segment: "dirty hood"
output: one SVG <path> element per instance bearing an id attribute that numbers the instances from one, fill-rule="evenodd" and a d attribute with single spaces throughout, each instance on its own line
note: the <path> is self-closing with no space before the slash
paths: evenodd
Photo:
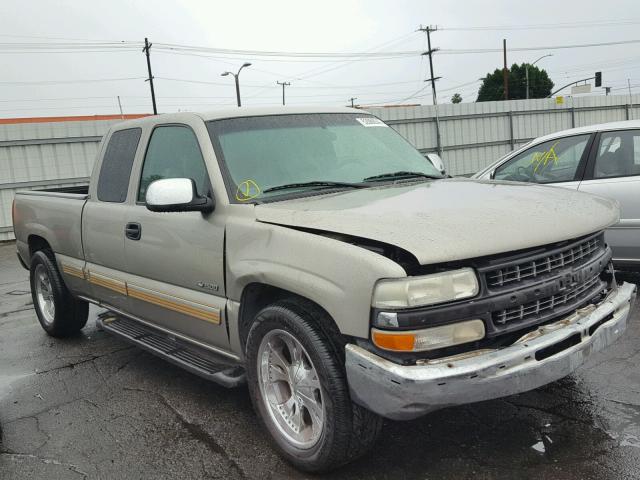
<path id="1" fill-rule="evenodd" d="M 562 188 L 507 182 L 482 181 L 466 179 L 449 179 L 422 183 L 382 186 L 257 205 L 255 209 L 257 221 L 352 235 L 395 245 L 413 254 L 422 265 L 470 258 L 528 248 L 579 237 L 606 228 L 619 220 L 618 204 L 614 201 Z"/>

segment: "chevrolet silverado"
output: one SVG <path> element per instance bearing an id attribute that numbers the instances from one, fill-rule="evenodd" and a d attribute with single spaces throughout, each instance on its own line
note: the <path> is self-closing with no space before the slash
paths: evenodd
<path id="1" fill-rule="evenodd" d="M 406 421 L 441 408 L 491 399 L 531 390 L 564 377 L 624 334 L 636 287 L 616 281 L 603 231 L 620 220 L 617 202 L 566 189 L 513 182 L 448 178 L 383 121 L 359 109 L 285 108 L 243 108 L 206 114 L 184 113 L 153 116 L 114 125 L 102 141 L 89 186 L 19 192 L 12 207 L 18 257 L 30 274 L 32 297 L 39 322 L 47 333 L 57 338 L 77 334 L 87 322 L 89 302 L 106 309 L 96 318 L 101 328 L 194 373 L 230 388 L 246 382 L 255 409 L 279 453 L 300 469 L 326 472 L 370 450 L 381 429 L 383 417 Z"/>

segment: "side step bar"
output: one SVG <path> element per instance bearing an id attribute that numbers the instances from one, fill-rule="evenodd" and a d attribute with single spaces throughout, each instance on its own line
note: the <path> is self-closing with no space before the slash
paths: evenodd
<path id="1" fill-rule="evenodd" d="M 98 316 L 97 321 L 98 327 L 118 337 L 193 373 L 199 376 L 228 388 L 236 387 L 246 382 L 246 376 L 243 367 L 213 353 L 174 338 L 167 334 L 130 319 L 108 312 Z"/>

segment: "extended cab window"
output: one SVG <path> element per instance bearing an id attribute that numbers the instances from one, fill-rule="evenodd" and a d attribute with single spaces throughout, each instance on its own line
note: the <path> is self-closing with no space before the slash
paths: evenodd
<path id="1" fill-rule="evenodd" d="M 111 136 L 104 155 L 99 175 L 97 191 L 97 196 L 100 201 L 108 202 L 121 203 L 126 200 L 131 171 L 136 152 L 141 134 L 141 128 L 133 128 L 114 132 Z"/>
<path id="2" fill-rule="evenodd" d="M 556 139 L 536 145 L 522 152 L 497 168 L 494 175 L 494 179 L 539 183 L 553 183 L 566 182 L 575 180 L 577 170 L 588 143 L 590 134 L 585 134 Z"/>
<path id="3" fill-rule="evenodd" d="M 208 181 L 206 169 L 196 136 L 189 127 L 172 125 L 154 128 L 148 147 L 145 158 L 137 197 L 139 202 L 144 202 L 146 198 L 146 190 L 153 181 L 170 178 L 188 178 L 194 180 L 197 188 L 198 194 L 203 195 L 207 193 L 208 187 Z"/>
<path id="4" fill-rule="evenodd" d="M 595 162 L 594 174 L 594 178 L 607 178 L 640 175 L 640 130 L 626 130 L 628 131 L 606 132 L 601 135 Z"/>

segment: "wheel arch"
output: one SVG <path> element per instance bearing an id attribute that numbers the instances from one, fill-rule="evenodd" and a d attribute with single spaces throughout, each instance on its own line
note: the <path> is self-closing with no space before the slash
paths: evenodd
<path id="1" fill-rule="evenodd" d="M 259 282 L 253 282 L 246 285 L 242 291 L 238 319 L 238 332 L 240 339 L 240 343 L 243 353 L 245 348 L 247 336 L 257 314 L 264 308 L 277 302 L 288 300 L 293 300 L 307 304 L 311 308 L 315 308 L 324 314 L 319 316 L 321 325 L 319 325 L 328 338 L 332 339 L 334 344 L 344 346 L 344 336 L 341 332 L 336 322 L 327 310 L 315 301 L 290 290 L 265 283 Z M 339 348 L 342 352 L 344 348 Z"/>
<path id="2" fill-rule="evenodd" d="M 35 234 L 29 235 L 27 240 L 29 255 L 28 263 L 30 263 L 32 255 L 38 251 L 47 250 L 53 252 L 52 248 L 49 242 L 43 237 L 39 235 Z"/>

